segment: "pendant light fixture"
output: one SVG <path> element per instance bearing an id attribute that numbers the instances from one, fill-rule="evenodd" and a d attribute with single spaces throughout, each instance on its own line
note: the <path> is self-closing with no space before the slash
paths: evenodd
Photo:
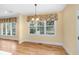
<path id="1" fill-rule="evenodd" d="M 37 4 L 34 4 L 35 10 L 35 14 L 33 19 L 32 17 L 32 21 L 38 21 L 39 19 L 37 16 Z"/>

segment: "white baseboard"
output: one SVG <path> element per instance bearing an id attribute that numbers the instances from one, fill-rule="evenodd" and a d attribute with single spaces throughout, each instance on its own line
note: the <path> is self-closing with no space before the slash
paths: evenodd
<path id="1" fill-rule="evenodd" d="M 63 47 L 67 53 L 69 56 L 70 54 L 67 49 L 67 48 L 63 46 Z"/>
<path id="2" fill-rule="evenodd" d="M 40 43 L 47 44 L 56 45 L 63 46 L 63 43 L 61 42 L 51 42 L 40 40 L 39 41 L 37 40 L 32 41 L 34 40 L 26 40 L 22 42 L 29 42 Z"/>

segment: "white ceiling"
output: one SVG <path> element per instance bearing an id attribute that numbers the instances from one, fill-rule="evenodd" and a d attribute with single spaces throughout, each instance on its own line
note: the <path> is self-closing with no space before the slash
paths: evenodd
<path id="1" fill-rule="evenodd" d="M 30 15 L 34 15 L 35 10 L 34 6 L 35 8 L 34 4 L 0 4 L 0 17 L 12 17 L 13 15 L 13 17 L 19 14 L 28 15 L 26 16 Z M 36 10 L 37 8 L 37 14 L 49 14 L 55 12 L 57 12 L 63 10 L 66 5 L 62 4 L 38 4 Z"/>

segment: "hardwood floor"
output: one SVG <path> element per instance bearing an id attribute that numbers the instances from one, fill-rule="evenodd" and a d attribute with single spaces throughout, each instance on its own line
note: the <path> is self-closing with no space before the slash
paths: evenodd
<path id="1" fill-rule="evenodd" d="M 6 51 L 12 53 L 14 55 L 66 55 L 66 53 L 63 47 L 54 45 L 40 44 L 28 42 L 25 42 L 21 44 L 17 44 L 19 43 L 16 41 L 8 40 L 4 39 L 6 40 L 2 39 L 0 39 L 0 51 Z"/>

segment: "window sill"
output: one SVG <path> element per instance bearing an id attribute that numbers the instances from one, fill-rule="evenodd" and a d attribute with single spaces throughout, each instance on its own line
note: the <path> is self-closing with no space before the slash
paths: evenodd
<path id="1" fill-rule="evenodd" d="M 0 35 L 1 36 L 11 37 L 15 37 L 17 35 Z"/>
<path id="2" fill-rule="evenodd" d="M 53 35 L 42 35 L 34 34 L 30 34 L 30 36 L 45 36 L 50 37 L 55 36 L 55 34 Z"/>

